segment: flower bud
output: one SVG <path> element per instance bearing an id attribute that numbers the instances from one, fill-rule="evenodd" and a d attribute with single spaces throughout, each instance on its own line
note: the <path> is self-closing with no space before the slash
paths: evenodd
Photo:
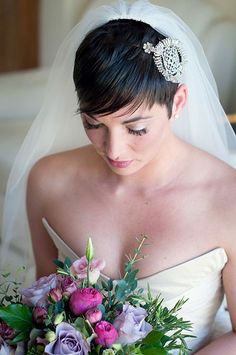
<path id="1" fill-rule="evenodd" d="M 34 306 L 33 313 L 33 317 L 34 321 L 38 324 L 43 324 L 45 319 L 47 318 L 47 311 L 44 307 L 36 306 L 35 308 Z"/>
<path id="2" fill-rule="evenodd" d="M 69 295 L 73 293 L 75 290 L 76 292 L 77 286 L 76 281 L 71 277 L 69 276 L 67 276 L 63 278 L 61 282 L 63 294 L 64 294 L 64 292 L 68 293 Z"/>
<path id="3" fill-rule="evenodd" d="M 54 325 L 58 325 L 59 324 L 63 321 L 64 317 L 64 312 L 57 314 L 54 319 Z"/>
<path id="4" fill-rule="evenodd" d="M 51 331 L 49 331 L 45 334 L 45 338 L 50 342 L 52 342 L 56 339 L 56 335 L 55 332 Z"/>
<path id="5" fill-rule="evenodd" d="M 115 343 L 119 336 L 117 331 L 114 326 L 110 323 L 106 321 L 99 321 L 95 326 L 94 330 L 97 335 L 97 336 L 95 339 L 95 343 L 104 347 L 109 347 L 113 344 Z"/>
<path id="6" fill-rule="evenodd" d="M 89 263 L 90 262 L 91 262 L 94 256 L 94 251 L 92 242 L 91 238 L 89 238 L 87 243 L 86 250 L 86 257 Z"/>
<path id="7" fill-rule="evenodd" d="M 49 300 L 54 303 L 55 303 L 61 300 L 62 298 L 62 293 L 60 289 L 58 288 L 54 288 L 50 290 L 49 295 Z"/>
<path id="8" fill-rule="evenodd" d="M 102 318 L 102 314 L 101 310 L 95 307 L 90 309 L 85 313 L 85 315 L 87 320 L 92 324 L 97 322 L 101 320 Z"/>
<path id="9" fill-rule="evenodd" d="M 104 351 L 103 349 L 102 355 L 114 355 L 115 354 L 114 350 L 110 349 L 105 349 Z"/>

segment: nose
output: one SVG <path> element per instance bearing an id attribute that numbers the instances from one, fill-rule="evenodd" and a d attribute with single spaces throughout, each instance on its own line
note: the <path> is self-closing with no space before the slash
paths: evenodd
<path id="1" fill-rule="evenodd" d="M 113 160 L 120 160 L 122 157 L 124 150 L 125 145 L 124 138 L 117 128 L 117 130 L 113 129 L 114 130 L 107 130 L 107 132 L 104 141 L 104 149 L 107 156 L 108 157 Z"/>

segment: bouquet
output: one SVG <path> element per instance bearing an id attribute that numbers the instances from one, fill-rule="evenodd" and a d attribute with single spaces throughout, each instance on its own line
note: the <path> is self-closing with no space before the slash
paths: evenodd
<path id="1" fill-rule="evenodd" d="M 68 257 L 63 262 L 59 260 L 53 260 L 57 266 L 57 273 L 38 279 L 30 288 L 20 289 L 20 283 L 10 279 L 11 274 L 2 274 L 3 281 L 0 285 L 1 296 L 0 301 L 0 354 L 30 355 L 47 354 L 73 354 L 84 355 L 88 354 L 119 355 L 125 354 L 164 355 L 170 354 L 174 350 L 181 354 L 188 354 L 189 350 L 185 342 L 186 337 L 191 337 L 191 323 L 178 317 L 178 312 L 187 300 L 180 299 L 172 309 L 167 309 L 163 304 L 163 300 L 160 296 L 153 296 L 148 285 L 147 292 L 137 287 L 137 276 L 138 270 L 135 266 L 136 262 L 144 257 L 141 253 L 141 249 L 147 237 L 143 237 L 134 252 L 134 256 L 129 256 L 125 266 L 125 274 L 123 278 L 116 281 L 102 278 L 100 271 L 105 267 L 105 261 L 94 259 L 94 252 L 91 239 L 87 241 L 86 255 L 72 263 Z"/>

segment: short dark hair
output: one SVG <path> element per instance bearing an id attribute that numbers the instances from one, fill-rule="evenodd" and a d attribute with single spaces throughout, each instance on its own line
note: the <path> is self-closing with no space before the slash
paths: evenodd
<path id="1" fill-rule="evenodd" d="M 128 19 L 120 19 L 110 21 L 103 25 L 89 32 L 83 40 L 76 52 L 73 77 L 79 103 L 79 112 L 92 115 L 108 114 L 113 113 L 124 107 L 129 106 L 134 110 L 145 101 L 150 108 L 155 103 L 162 105 L 166 105 L 169 118 L 171 115 L 174 96 L 178 87 L 178 84 L 166 81 L 155 65 L 153 60 L 153 56 L 144 52 L 143 47 L 143 43 L 150 42 L 155 45 L 166 37 L 156 31 L 149 25 L 140 21 Z"/>

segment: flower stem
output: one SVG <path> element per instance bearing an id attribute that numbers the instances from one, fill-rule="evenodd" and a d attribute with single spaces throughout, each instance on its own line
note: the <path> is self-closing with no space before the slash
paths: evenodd
<path id="1" fill-rule="evenodd" d="M 138 255 L 140 254 L 140 251 L 144 243 L 147 238 L 147 236 L 143 235 L 142 234 L 142 239 L 139 245 L 138 246 L 137 250 L 132 258 L 132 259 L 128 262 L 132 265 L 139 260 L 143 259 L 141 258 L 138 259 Z M 127 270 L 123 278 L 124 280 L 127 277 L 128 273 L 128 272 Z"/>

